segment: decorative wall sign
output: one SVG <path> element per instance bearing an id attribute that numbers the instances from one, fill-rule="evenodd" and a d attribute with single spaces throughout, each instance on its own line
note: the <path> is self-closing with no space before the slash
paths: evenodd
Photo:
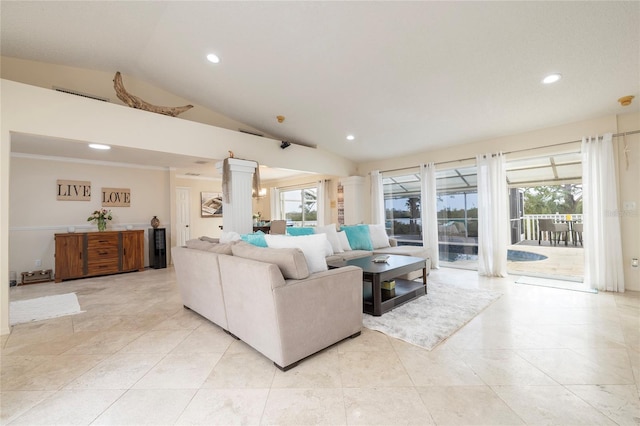
<path id="1" fill-rule="evenodd" d="M 102 207 L 130 207 L 131 198 L 130 189 L 128 188 L 102 188 Z"/>
<path id="2" fill-rule="evenodd" d="M 56 193 L 57 200 L 64 201 L 90 201 L 91 197 L 91 181 L 57 180 Z"/>
<path id="3" fill-rule="evenodd" d="M 223 212 L 222 193 L 218 192 L 201 192 L 201 217 L 221 217 Z"/>

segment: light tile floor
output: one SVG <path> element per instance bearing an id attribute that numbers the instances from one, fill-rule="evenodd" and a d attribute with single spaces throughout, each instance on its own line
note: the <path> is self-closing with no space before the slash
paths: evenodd
<path id="1" fill-rule="evenodd" d="M 502 297 L 431 352 L 364 328 L 362 336 L 344 341 L 302 362 L 299 366 L 283 374 L 257 352 L 194 313 L 182 308 L 172 268 L 114 276 L 11 288 L 12 300 L 76 291 L 84 314 L 15 326 L 1 341 L 1 424 L 119 424 L 199 424 L 382 425 L 405 424 L 477 424 L 638 425 L 640 421 L 640 293 L 596 294 L 514 284 L 516 278 L 480 278 L 476 272 L 443 268 L 432 272 L 429 280 L 450 284 L 463 283 L 501 291 Z"/>

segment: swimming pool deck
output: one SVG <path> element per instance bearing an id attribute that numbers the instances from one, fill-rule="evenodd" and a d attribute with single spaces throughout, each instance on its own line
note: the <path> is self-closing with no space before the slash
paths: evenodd
<path id="1" fill-rule="evenodd" d="M 561 244 L 556 246 L 549 246 L 547 242 L 542 241 L 542 245 L 538 245 L 536 241 L 524 241 L 518 244 L 508 246 L 508 250 L 517 250 L 540 254 L 546 256 L 547 259 L 536 261 L 508 261 L 507 269 L 509 274 L 518 275 L 525 275 L 545 277 L 582 281 L 584 270 L 584 249 L 580 246 L 565 246 Z M 452 267 L 466 269 L 477 269 L 477 260 L 459 260 L 454 262 L 440 262 L 442 266 Z"/>

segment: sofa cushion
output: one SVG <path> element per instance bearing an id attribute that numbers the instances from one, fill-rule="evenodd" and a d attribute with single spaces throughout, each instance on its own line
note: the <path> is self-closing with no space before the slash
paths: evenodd
<path id="1" fill-rule="evenodd" d="M 226 254 L 231 255 L 232 251 L 231 247 L 236 243 L 234 242 L 221 244 L 219 243 L 214 243 L 204 240 L 200 239 L 194 239 L 186 241 L 186 246 L 187 248 L 205 251 L 221 254 Z"/>
<path id="2" fill-rule="evenodd" d="M 336 262 L 349 260 L 359 258 L 370 256 L 372 255 L 372 251 L 358 250 L 353 250 L 351 251 L 347 251 L 327 257 L 326 260 L 328 262 Z"/>
<path id="3" fill-rule="evenodd" d="M 400 246 L 382 248 L 374 250 L 374 254 L 389 254 L 419 257 L 426 259 L 430 257 L 429 250 L 424 248 L 420 246 L 402 245 Z"/>
<path id="4" fill-rule="evenodd" d="M 362 224 L 363 225 L 343 226 L 342 225 L 341 230 L 344 230 L 348 239 L 350 246 L 352 250 L 364 250 L 373 251 L 373 245 L 370 236 L 369 230 L 369 226 Z"/>
<path id="5" fill-rule="evenodd" d="M 203 241 L 205 241 L 213 243 L 218 243 L 220 242 L 218 238 L 216 238 L 205 236 L 201 236 L 199 239 Z"/>
<path id="6" fill-rule="evenodd" d="M 286 234 L 291 236 L 295 236 L 310 235 L 314 234 L 314 228 L 310 227 L 287 227 L 286 230 Z"/>
<path id="7" fill-rule="evenodd" d="M 236 244 L 238 242 L 236 241 L 232 241 L 234 242 L 219 244 L 214 244 L 205 251 L 221 254 L 232 255 L 232 246 Z"/>
<path id="8" fill-rule="evenodd" d="M 339 231 L 341 232 L 337 232 L 338 239 L 340 243 L 343 252 L 350 251 L 352 250 L 345 232 L 343 231 Z"/>
<path id="9" fill-rule="evenodd" d="M 382 224 L 372 224 L 368 225 L 373 248 L 374 249 L 390 247 L 389 238 L 386 232 L 385 226 Z"/>
<path id="10" fill-rule="evenodd" d="M 297 236 L 275 235 L 265 235 L 265 239 L 269 247 L 276 248 L 299 248 L 304 253 L 310 273 L 312 274 L 317 272 L 326 271 L 328 268 L 325 258 L 326 254 L 325 248 L 327 239 L 325 234 L 312 234 L 314 235 Z"/>
<path id="11" fill-rule="evenodd" d="M 239 242 L 231 247 L 234 256 L 240 257 L 277 265 L 285 279 L 304 279 L 310 276 L 306 259 L 302 251 L 296 248 L 264 248 L 255 246 L 245 242 Z"/>
<path id="12" fill-rule="evenodd" d="M 326 235 L 328 240 L 332 247 L 333 254 L 337 253 L 341 253 L 344 251 L 338 238 L 337 232 L 335 224 L 324 226 L 318 226 L 314 229 L 316 234 L 320 234 L 322 233 Z"/>
<path id="13" fill-rule="evenodd" d="M 198 237 L 197 239 L 193 239 L 187 240 L 185 244 L 187 248 L 188 248 L 207 251 L 206 250 L 215 244 L 210 242 L 201 240 Z"/>

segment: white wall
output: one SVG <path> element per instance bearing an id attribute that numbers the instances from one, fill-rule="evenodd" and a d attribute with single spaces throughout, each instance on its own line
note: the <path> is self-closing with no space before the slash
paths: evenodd
<path id="1" fill-rule="evenodd" d="M 93 210 L 101 208 L 100 192 L 102 187 L 131 189 L 131 207 L 109 207 L 114 219 L 108 223 L 108 230 L 124 229 L 128 225 L 145 230 L 145 266 L 149 265 L 146 232 L 154 215 L 160 219 L 163 227 L 169 222 L 169 175 L 168 170 L 108 166 L 102 164 L 73 162 L 13 155 L 11 159 L 9 210 L 10 219 L 9 228 L 9 269 L 16 272 L 20 280 L 20 273 L 37 269 L 54 269 L 54 233 L 67 233 L 69 225 L 75 227 L 77 232 L 96 231 L 96 225 L 86 220 Z M 56 183 L 57 179 L 90 181 L 92 189 L 91 201 L 57 201 L 56 196 Z M 43 266 L 36 268 L 35 259 L 41 260 Z"/>

